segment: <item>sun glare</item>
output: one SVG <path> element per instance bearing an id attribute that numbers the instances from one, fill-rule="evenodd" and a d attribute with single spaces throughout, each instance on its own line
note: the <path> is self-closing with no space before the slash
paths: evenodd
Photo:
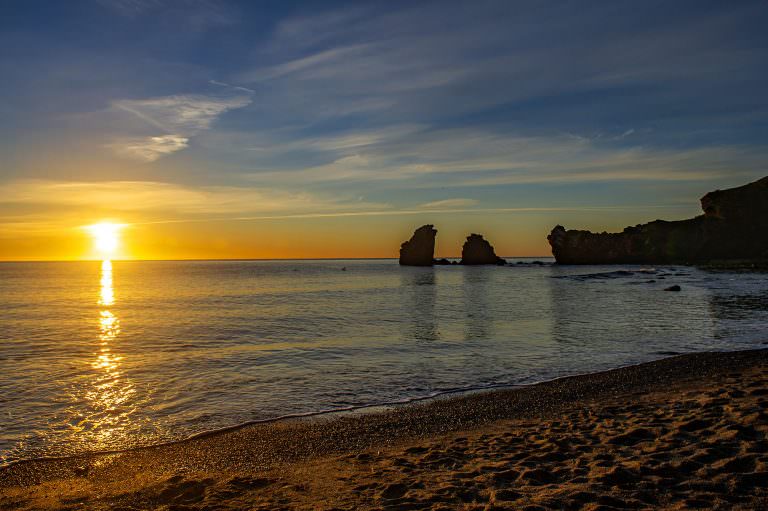
<path id="1" fill-rule="evenodd" d="M 95 249 L 103 256 L 109 256 L 114 255 L 118 248 L 119 244 L 119 236 L 120 230 L 125 226 L 122 224 L 117 224 L 109 222 L 103 222 L 88 226 L 86 228 L 93 238 Z"/>

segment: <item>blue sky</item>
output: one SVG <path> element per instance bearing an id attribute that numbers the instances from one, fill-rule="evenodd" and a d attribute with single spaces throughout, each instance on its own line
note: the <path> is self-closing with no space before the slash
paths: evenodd
<path id="1" fill-rule="evenodd" d="M 708 190 L 741 184 L 768 174 L 768 31 L 768 1 L 587 2 L 505 1 L 455 2 L 272 2 L 127 0 L 23 1 L 0 3 L 0 229 L 0 239 L 23 246 L 0 255 L 26 257 L 49 235 L 82 224 L 84 216 L 113 217 L 138 224 L 196 224 L 233 222 L 232 235 L 276 231 L 276 220 L 307 219 L 305 229 L 362 231 L 372 216 L 387 243 L 426 221 L 488 231 L 507 252 L 546 251 L 546 230 L 557 222 L 573 228 L 612 229 L 656 218 L 682 218 L 698 213 L 697 198 Z M 299 224 L 289 245 L 300 252 L 302 232 Z"/>

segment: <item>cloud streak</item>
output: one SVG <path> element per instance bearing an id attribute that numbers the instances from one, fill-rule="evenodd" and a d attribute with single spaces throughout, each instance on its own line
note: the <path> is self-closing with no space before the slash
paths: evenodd
<path id="1" fill-rule="evenodd" d="M 226 26 L 235 24 L 238 19 L 234 12 L 223 2 L 212 0 L 95 0 L 100 4 L 114 13 L 127 18 L 134 19 L 146 16 L 165 17 L 172 19 L 176 23 L 181 23 L 192 30 L 199 31 L 219 26 Z"/>
<path id="2" fill-rule="evenodd" d="M 491 131 L 474 129 L 408 131 L 402 136 L 364 144 L 347 144 L 332 142 L 315 144 L 333 161 L 310 167 L 257 172 L 250 176 L 253 182 L 285 182 L 296 180 L 305 183 L 375 183 L 393 188 L 431 188 L 438 181 L 442 187 L 472 187 L 540 183 L 558 183 L 641 181 L 686 181 L 709 180 L 738 175 L 753 176 L 765 171 L 768 150 L 738 145 L 680 149 L 618 145 L 614 141 L 566 135 L 532 137 L 507 135 Z M 297 147 L 292 141 L 286 148 L 277 142 L 267 147 L 256 157 L 275 162 Z"/>
<path id="3" fill-rule="evenodd" d="M 108 146 L 119 156 L 146 162 L 152 162 L 163 156 L 182 150 L 188 146 L 189 139 L 202 131 L 210 129 L 218 117 L 228 111 L 244 107 L 251 103 L 251 99 L 246 96 L 223 98 L 199 95 L 176 95 L 146 99 L 120 100 L 112 102 L 113 108 L 129 113 L 144 121 L 153 128 L 162 130 L 166 134 L 141 137 L 121 138 Z"/>
<path id="4" fill-rule="evenodd" d="M 161 157 L 183 149 L 188 146 L 189 139 L 178 135 L 164 135 L 148 137 L 123 139 L 109 145 L 118 156 L 145 162 L 153 162 Z"/>
<path id="5" fill-rule="evenodd" d="M 411 3 L 405 8 L 384 10 L 372 5 L 316 13 L 282 20 L 265 48 L 260 48 L 258 66 L 234 73 L 238 80 L 256 84 L 269 82 L 272 101 L 262 107 L 268 117 L 289 118 L 295 113 L 314 120 L 360 112 L 350 107 L 363 98 L 377 120 L 408 117 L 435 118 L 481 112 L 493 116 L 489 109 L 519 105 L 526 115 L 527 102 L 549 98 L 554 105 L 577 109 L 578 122 L 584 122 L 583 114 L 609 118 L 616 90 L 629 116 L 642 118 L 676 108 L 679 116 L 697 116 L 714 110 L 710 95 L 721 90 L 718 100 L 738 104 L 733 91 L 750 91 L 750 85 L 739 78 L 740 72 L 759 63 L 764 52 L 750 47 L 733 47 L 735 39 L 729 34 L 755 14 L 754 6 L 694 17 L 684 9 L 670 13 L 666 21 L 638 19 L 633 10 L 610 9 L 598 3 L 585 8 L 545 2 L 490 1 L 468 8 L 460 3 Z M 567 116 L 560 114 L 555 121 L 560 124 L 577 122 L 569 111 Z M 691 93 L 707 83 L 709 99 Z M 613 17 L 611 29 L 607 31 L 604 20 L 609 9 Z M 630 87 L 638 99 L 628 101 L 623 91 Z M 596 92 L 585 102 L 578 95 Z"/>
<path id="6" fill-rule="evenodd" d="M 265 212 L 306 213 L 334 212 L 388 207 L 387 205 L 362 201 L 357 198 L 329 197 L 312 194 L 265 188 L 224 186 L 212 186 L 194 187 L 164 182 L 138 181 L 74 182 L 41 180 L 20 180 L 0 185 L 0 204 L 19 205 L 23 204 L 73 208 L 79 210 L 97 210 L 119 212 L 173 212 L 177 215 L 250 213 Z"/>
<path id="7" fill-rule="evenodd" d="M 743 98 L 757 99 L 752 82 L 743 79 L 745 70 L 756 70 L 765 52 L 731 36 L 756 12 L 749 6 L 693 16 L 684 8 L 670 13 L 662 22 L 620 9 L 611 10 L 612 26 L 605 28 L 606 4 L 585 8 L 545 2 L 490 2 L 468 8 L 460 3 L 409 3 L 407 7 L 386 10 L 370 4 L 306 14 L 281 20 L 266 43 L 256 50 L 253 66 L 232 72 L 232 83 L 244 83 L 270 98 L 249 107 L 255 118 L 269 120 L 239 132 L 222 132 L 201 137 L 205 149 L 234 160 L 239 171 L 253 182 L 278 183 L 298 182 L 363 189 L 368 186 L 420 190 L 435 187 L 480 187 L 554 183 L 715 180 L 742 175 L 749 179 L 764 170 L 765 148 L 734 135 L 755 120 L 720 116 L 723 110 L 743 108 Z M 729 132 L 729 139 L 705 131 L 715 125 Z"/>
<path id="8" fill-rule="evenodd" d="M 446 208 L 468 208 L 476 205 L 479 201 L 467 198 L 454 198 L 452 199 L 447 199 L 435 201 L 419 205 L 419 208 L 428 209 L 434 209 L 434 210 Z"/>
<path id="9" fill-rule="evenodd" d="M 222 114 L 229 110 L 241 108 L 249 104 L 251 99 L 245 96 L 240 96 L 228 98 L 221 98 L 199 95 L 175 95 L 163 97 L 134 100 L 118 100 L 113 103 L 113 107 L 132 113 L 155 127 L 168 131 L 178 132 L 184 134 L 192 134 L 210 128 L 211 124 Z"/>

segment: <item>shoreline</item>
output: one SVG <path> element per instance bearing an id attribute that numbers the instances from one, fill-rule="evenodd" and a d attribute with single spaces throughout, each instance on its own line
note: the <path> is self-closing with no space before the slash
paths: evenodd
<path id="1" fill-rule="evenodd" d="M 344 464 L 343 474 L 352 480 L 370 478 L 369 472 L 354 473 L 361 460 L 377 460 L 386 465 L 401 459 L 413 471 L 431 467 L 420 444 L 435 444 L 459 433 L 481 437 L 496 434 L 499 442 L 506 437 L 499 431 L 517 428 L 530 434 L 546 424 L 560 423 L 566 415 L 575 425 L 584 410 L 632 406 L 659 394 L 651 403 L 663 408 L 683 394 L 706 395 L 706 389 L 729 379 L 737 387 L 729 401 L 750 397 L 758 436 L 751 441 L 757 449 L 767 451 L 764 389 L 768 378 L 768 349 L 686 354 L 594 373 L 566 376 L 530 385 L 438 396 L 385 409 L 360 413 L 341 411 L 244 425 L 199 434 L 185 440 L 115 452 L 16 461 L 0 468 L 0 506 L 67 508 L 59 501 L 78 495 L 78 509 L 113 507 L 124 500 L 159 506 L 168 495 L 175 495 L 165 504 L 201 505 L 211 499 L 226 505 L 244 498 L 269 501 L 286 492 L 266 492 L 250 486 L 226 499 L 212 490 L 222 485 L 232 487 L 232 479 L 268 475 L 269 481 L 292 481 L 311 466 Z M 366 497 L 366 491 L 355 492 L 317 488 L 309 501 L 300 491 L 281 505 L 288 508 L 308 508 L 309 502 L 332 500 L 355 501 L 355 507 L 380 506 L 391 500 L 384 495 Z M 765 454 L 749 454 L 752 479 L 766 477 Z M 474 496 L 484 502 L 504 502 L 491 485 Z M 201 488 L 200 481 L 207 481 L 197 498 L 180 497 L 173 492 Z M 432 469 L 427 477 L 455 475 L 456 468 Z M 420 493 L 420 488 L 398 489 L 396 500 Z M 490 449 L 475 446 L 491 463 L 498 458 Z M 715 433 L 687 440 L 706 443 Z M 380 453 L 403 447 L 405 451 L 386 456 Z M 723 398 L 712 398 L 715 407 L 724 408 Z M 376 478 L 383 486 L 388 478 L 380 474 Z M 620 426 L 614 433 L 619 437 L 627 432 Z M 635 409 L 631 421 L 643 420 Z M 563 452 L 549 461 L 562 462 Z M 542 490 L 551 485 L 543 484 L 531 486 Z M 524 470 L 512 463 L 521 478 Z M 532 487 L 524 483 L 517 492 L 525 496 L 521 489 Z M 482 470 L 473 477 L 485 480 Z M 592 426 L 580 435 L 589 436 Z M 498 471 L 486 470 L 492 477 Z"/>
<path id="2" fill-rule="evenodd" d="M 123 454 L 141 450 L 172 446 L 177 444 L 226 433 L 253 426 L 268 425 L 281 422 L 316 420 L 332 420 L 337 417 L 354 416 L 358 414 L 378 414 L 391 412 L 403 407 L 424 405 L 437 400 L 449 400 L 487 393 L 518 390 L 571 378 L 585 377 L 638 366 L 673 358 L 689 355 L 727 353 L 739 353 L 745 351 L 757 351 L 768 350 L 768 348 L 753 348 L 748 350 L 728 350 L 686 353 L 670 352 L 661 352 L 655 353 L 659 358 L 594 371 L 563 375 L 526 383 L 503 383 L 438 391 L 429 395 L 407 398 L 397 401 L 350 406 L 345 408 L 338 408 L 289 414 L 261 419 L 255 419 L 231 425 L 198 432 L 183 438 L 121 449 L 94 451 L 56 456 L 43 456 L 19 459 L 0 464 L 0 475 L 4 469 L 25 463 L 65 461 L 71 458 L 79 459 L 96 456 Z M 768 341 L 761 343 L 768 345 Z"/>

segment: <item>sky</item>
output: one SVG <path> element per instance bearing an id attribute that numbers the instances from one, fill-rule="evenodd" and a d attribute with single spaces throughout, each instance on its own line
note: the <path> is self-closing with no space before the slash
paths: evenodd
<path id="1" fill-rule="evenodd" d="M 659 218 L 682 219 L 700 214 L 699 198 L 707 191 L 745 184 L 768 174 L 768 3 L 764 1 L 441 1 L 333 2 L 174 0 L 12 0 L 0 2 L 0 260 L 62 260 L 98 258 L 86 225 L 107 221 L 121 224 L 118 259 L 397 257 L 398 246 L 420 225 L 431 222 L 438 229 L 437 256 L 458 256 L 465 236 L 482 232 L 503 256 L 549 256 L 546 236 L 554 225 L 608 232 Z"/>

